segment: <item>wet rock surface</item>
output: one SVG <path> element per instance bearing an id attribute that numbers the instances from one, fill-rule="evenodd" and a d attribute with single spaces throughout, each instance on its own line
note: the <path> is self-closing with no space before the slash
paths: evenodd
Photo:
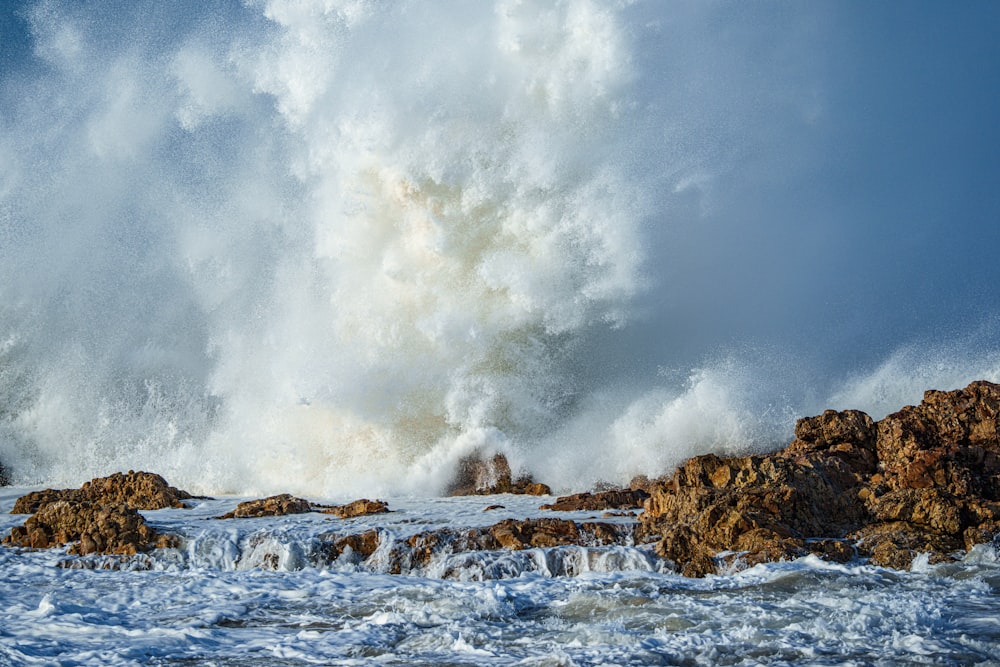
<path id="1" fill-rule="evenodd" d="M 145 521 L 138 511 L 184 506 L 183 501 L 193 498 L 190 494 L 170 486 L 161 476 L 151 473 L 130 471 L 126 474 L 120 473 L 86 482 L 80 489 L 55 490 L 49 489 L 27 494 L 16 501 L 12 514 L 31 513 L 24 525 L 14 527 L 4 541 L 6 545 L 42 549 L 70 545 L 70 554 L 111 554 L 130 555 L 156 548 L 177 546 L 176 536 L 160 534 Z"/>
<path id="2" fill-rule="evenodd" d="M 287 494 L 282 494 L 261 499 L 240 502 L 234 510 L 218 517 L 218 519 L 248 518 L 278 516 L 293 514 L 306 513 L 314 511 L 310 501 Z"/>
<path id="3" fill-rule="evenodd" d="M 265 498 L 241 502 L 234 510 L 215 518 L 224 519 L 266 517 L 281 516 L 314 512 L 329 514 L 345 519 L 390 512 L 388 504 L 378 500 L 359 499 L 343 505 L 333 506 L 313 503 L 308 500 L 287 494 L 281 494 Z"/>
<path id="4" fill-rule="evenodd" d="M 326 514 L 332 514 L 342 519 L 346 519 L 377 514 L 385 513 L 390 511 L 388 504 L 382 501 L 378 500 L 359 499 L 345 505 L 335 506 L 323 509 L 322 512 Z"/>
<path id="5" fill-rule="evenodd" d="M 795 440 L 785 449 L 770 455 L 722 458 L 714 455 L 697 456 L 680 467 L 671 477 L 653 484 L 641 518 L 644 537 L 657 540 L 657 553 L 674 562 L 683 574 L 701 576 L 738 559 L 744 565 L 814 554 L 833 560 L 844 560 L 856 554 L 886 567 L 907 568 L 917 554 L 927 553 L 931 562 L 945 561 L 1000 532 L 1000 385 L 978 381 L 959 391 L 927 391 L 920 406 L 909 406 L 876 422 L 859 410 L 831 411 L 798 421 Z"/>
<path id="6" fill-rule="evenodd" d="M 60 500 L 45 505 L 27 520 L 24 526 L 14 527 L 4 543 L 8 545 L 42 549 L 72 544 L 68 553 L 83 555 L 95 553 L 130 555 L 156 548 L 176 546 L 178 540 L 173 536 L 159 534 L 155 529 L 148 525 L 138 511 L 125 505 L 105 506 L 88 501 Z"/>
<path id="7" fill-rule="evenodd" d="M 557 511 L 591 511 L 617 509 L 637 509 L 643 507 L 643 502 L 649 497 L 649 493 L 641 489 L 623 489 L 598 492 L 586 492 L 557 498 L 556 502 L 542 505 L 539 509 Z"/>
<path id="8" fill-rule="evenodd" d="M 476 455 L 464 459 L 460 462 L 458 473 L 448 490 L 447 495 L 454 496 L 507 494 L 550 495 L 552 490 L 546 485 L 536 482 L 527 476 L 513 477 L 511 469 L 505 455 L 497 454 L 488 460 L 483 459 Z"/>
<path id="9" fill-rule="evenodd" d="M 543 509 L 585 511 L 634 508 L 641 503 L 644 511 L 637 521 L 581 522 L 557 518 L 505 519 L 487 527 L 433 529 L 398 539 L 385 530 L 369 527 L 362 533 L 331 535 L 323 544 L 331 560 L 379 561 L 383 571 L 404 572 L 427 566 L 438 557 L 477 551 L 518 551 L 536 548 L 649 544 L 657 557 L 670 561 L 682 574 L 694 576 L 811 554 L 840 563 L 862 557 L 878 565 L 906 569 L 920 553 L 932 563 L 952 560 L 971 547 L 1000 535 L 1000 385 L 978 381 L 959 391 L 927 391 L 920 405 L 909 406 L 876 422 L 857 410 L 830 411 L 797 422 L 794 441 L 784 449 L 768 455 L 725 457 L 709 454 L 690 459 L 668 477 L 635 481 L 636 488 L 604 490 L 561 497 Z M 18 499 L 13 513 L 32 513 L 23 526 L 14 527 L 4 543 L 29 548 L 45 548 L 69 544 L 73 554 L 133 554 L 176 543 L 176 538 L 158 534 L 137 511 L 181 506 L 193 496 L 168 485 L 158 474 L 130 472 L 92 480 L 78 489 L 37 491 Z M 222 518 L 259 517 L 322 511 L 345 519 L 390 511 L 386 502 L 361 499 L 334 508 L 285 494 L 243 503 Z M 452 493 L 487 494 L 548 489 L 526 479 L 513 481 L 509 465 L 501 455 L 488 460 L 468 459 Z"/>
<path id="10" fill-rule="evenodd" d="M 506 519 L 487 527 L 461 529 L 447 528 L 424 531 L 398 541 L 387 531 L 372 529 L 358 534 L 329 536 L 326 540 L 326 547 L 330 561 L 343 558 L 355 563 L 379 559 L 378 569 L 397 574 L 429 566 L 435 559 L 457 554 L 487 551 L 521 551 L 526 549 L 565 546 L 597 547 L 618 544 L 633 544 L 634 526 L 599 522 L 581 522 L 552 518 L 534 519 Z"/>
<path id="11" fill-rule="evenodd" d="M 12 514 L 31 514 L 37 512 L 43 505 L 62 500 L 80 502 L 90 502 L 100 506 L 124 505 L 132 509 L 141 510 L 152 510 L 168 508 L 181 508 L 185 506 L 183 501 L 196 498 L 195 496 L 169 485 L 163 477 L 155 473 L 130 471 L 126 473 L 118 473 L 84 483 L 81 488 L 57 490 L 49 489 L 32 492 L 18 499 L 11 511 Z"/>

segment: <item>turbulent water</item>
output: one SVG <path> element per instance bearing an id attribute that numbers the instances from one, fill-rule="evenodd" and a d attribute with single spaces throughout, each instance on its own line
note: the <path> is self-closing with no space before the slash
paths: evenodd
<path id="1" fill-rule="evenodd" d="M 829 408 L 861 408 L 878 418 L 934 389 L 954 389 L 976 379 L 1000 380 L 1000 201 L 995 194 L 1000 172 L 1000 7 L 996 3 L 914 4 L 553 0 L 543 1 L 208 0 L 144 3 L 122 0 L 10 0 L 0 3 L 0 465 L 13 484 L 68 486 L 119 470 L 153 470 L 190 492 L 247 496 L 283 491 L 320 498 L 390 495 L 406 512 L 386 521 L 405 534 L 404 519 L 477 526 L 481 501 L 436 501 L 462 456 L 498 453 L 560 492 L 663 473 L 693 453 L 769 450 L 790 440 L 795 418 Z M 0 659 L 17 664 L 289 664 L 366 662 L 444 664 L 944 664 L 989 662 L 998 651 L 996 558 L 988 548 L 959 564 L 895 574 L 859 563 L 839 567 L 808 559 L 695 582 L 671 575 L 642 550 L 483 555 L 460 581 L 434 571 L 394 575 L 308 559 L 320 525 L 313 519 L 222 528 L 206 518 L 221 505 L 150 517 L 186 535 L 184 550 L 157 555 L 150 570 L 64 570 L 55 566 L 66 554 L 0 550 Z M 262 539 L 275 549 L 266 563 L 247 555 Z M 505 498 L 521 517 L 534 507 Z"/>
<path id="2" fill-rule="evenodd" d="M 3 3 L 0 89 L 0 457 L 17 483 L 74 483 L 118 469 L 152 469 L 197 492 L 438 493 L 463 455 L 497 451 L 559 489 L 666 471 L 692 453 L 772 448 L 788 440 L 794 418 L 833 406 L 885 412 L 918 400 L 924 388 L 953 389 L 977 378 L 999 379 L 996 174 L 996 8 L 973 3 L 956 12 L 816 5 L 565 1 L 399 2 L 269 0 L 155 3 L 41 1 Z"/>
<path id="3" fill-rule="evenodd" d="M 360 564 L 347 555 L 332 561 L 320 555 L 322 536 L 378 527 L 396 540 L 431 528 L 487 525 L 502 518 L 537 515 L 538 498 L 499 497 L 390 500 L 391 514 L 341 522 L 319 514 L 260 519 L 213 520 L 236 504 L 236 498 L 201 502 L 193 509 L 144 512 L 156 526 L 185 536 L 184 548 L 124 562 L 125 570 L 101 570 L 103 559 L 68 558 L 61 552 L 23 552 L 0 548 L 0 664 L 77 665 L 306 665 L 310 664 L 453 665 L 997 665 L 1000 652 L 1000 562 L 992 546 L 978 547 L 959 564 L 931 566 L 917 562 L 913 572 L 896 572 L 860 564 L 836 565 L 811 557 L 698 580 L 674 575 L 645 548 L 612 547 L 490 552 L 439 558 L 423 569 L 388 575 L 375 552 L 371 564 Z M 15 494 L 12 489 L 0 497 L 0 509 L 9 510 Z M 483 505 L 500 500 L 506 508 L 484 514 Z M 23 519 L 3 514 L 2 529 Z M 96 565 L 98 569 L 68 569 L 60 565 Z"/>

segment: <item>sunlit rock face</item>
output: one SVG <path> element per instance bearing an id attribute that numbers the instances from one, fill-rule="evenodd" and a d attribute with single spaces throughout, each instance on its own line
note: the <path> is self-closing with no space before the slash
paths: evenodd
<path id="1" fill-rule="evenodd" d="M 671 477 L 653 486 L 642 520 L 647 534 L 660 536 L 657 551 L 690 575 L 715 571 L 719 552 L 738 552 L 725 558 L 750 563 L 814 554 L 844 560 L 860 554 L 878 564 L 899 568 L 908 567 L 918 553 L 929 553 L 931 562 L 947 560 L 977 544 L 991 540 L 1000 530 L 1000 385 L 979 381 L 957 391 L 927 391 L 921 404 L 907 407 L 876 422 L 860 411 L 828 412 L 798 421 L 795 442 L 773 455 L 729 458 L 705 454 L 684 464 Z"/>

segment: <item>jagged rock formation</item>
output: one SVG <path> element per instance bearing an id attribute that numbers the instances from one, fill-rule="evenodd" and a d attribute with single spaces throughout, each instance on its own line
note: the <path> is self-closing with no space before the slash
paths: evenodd
<path id="1" fill-rule="evenodd" d="M 878 564 L 898 568 L 907 567 L 918 553 L 929 553 L 932 562 L 952 559 L 954 553 L 991 539 L 1000 529 L 1000 385 L 980 381 L 952 392 L 927 391 L 920 406 L 908 406 L 876 423 L 860 411 L 828 412 L 798 421 L 795 440 L 787 448 L 771 455 L 724 458 L 709 454 L 691 459 L 666 480 L 654 484 L 642 518 L 644 535 L 658 540 L 657 553 L 675 562 L 684 574 L 700 576 L 736 559 L 747 565 L 813 553 L 836 560 L 848 560 L 856 552 Z"/>
<path id="2" fill-rule="evenodd" d="M 48 489 L 32 492 L 18 499 L 11 511 L 12 514 L 31 514 L 37 512 L 44 505 L 61 500 L 93 503 L 99 506 L 110 506 L 121 505 L 138 510 L 153 510 L 167 508 L 181 508 L 185 506 L 183 501 L 196 498 L 190 494 L 171 486 L 159 475 L 154 473 L 130 471 L 126 474 L 118 473 L 84 483 L 80 489 L 70 489 L 58 490 Z"/>
<path id="3" fill-rule="evenodd" d="M 480 495 L 490 495 L 506 493 L 532 495 L 551 495 L 551 490 L 547 485 L 534 482 L 528 475 L 513 479 L 508 461 L 504 455 L 497 454 L 489 460 L 484 460 L 477 455 L 467 457 L 460 462 L 457 476 L 448 490 L 448 495 L 453 496 Z"/>
<path id="4" fill-rule="evenodd" d="M 237 505 L 236 509 L 216 518 L 221 519 L 246 518 L 280 516 L 292 514 L 307 513 L 313 511 L 313 507 L 309 501 L 286 494 L 282 494 L 261 499 L 242 502 Z"/>
<path id="5" fill-rule="evenodd" d="M 44 505 L 21 526 L 13 527 L 4 544 L 41 549 L 72 544 L 68 553 L 84 555 L 93 553 L 129 555 L 152 549 L 176 546 L 178 540 L 174 536 L 157 533 L 135 509 L 123 505 L 103 506 L 89 501 L 71 500 L 58 500 Z"/>
<path id="6" fill-rule="evenodd" d="M 136 510 L 149 510 L 184 506 L 182 500 L 194 498 L 190 494 L 170 486 L 158 474 L 130 471 L 126 474 L 118 473 L 86 483 L 79 489 L 54 490 L 50 489 L 27 494 L 16 501 L 12 514 L 32 513 L 23 526 L 14 527 L 3 544 L 33 548 L 47 548 L 70 544 L 70 553 L 85 555 L 93 553 L 129 555 L 155 548 L 176 546 L 176 536 L 158 534 Z"/>
<path id="7" fill-rule="evenodd" d="M 541 505 L 538 509 L 557 511 L 593 511 L 615 509 L 637 509 L 643 507 L 643 502 L 649 497 L 649 493 L 640 489 L 620 489 L 593 493 L 587 492 L 566 496 L 559 497 L 554 503 Z"/>

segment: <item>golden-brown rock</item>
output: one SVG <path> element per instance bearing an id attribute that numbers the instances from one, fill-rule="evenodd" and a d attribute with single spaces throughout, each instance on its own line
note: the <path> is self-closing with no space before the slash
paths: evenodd
<path id="1" fill-rule="evenodd" d="M 552 490 L 546 485 L 535 482 L 528 476 L 521 476 L 514 480 L 508 461 L 504 455 L 497 454 L 487 461 L 478 455 L 468 456 L 460 462 L 457 476 L 448 489 L 448 495 L 454 496 L 477 495 L 490 495 L 503 493 L 533 495 L 550 495 Z"/>
<path id="2" fill-rule="evenodd" d="M 58 500 L 44 505 L 21 526 L 13 528 L 10 535 L 3 541 L 9 545 L 41 549 L 71 544 L 70 553 L 84 555 L 93 553 L 129 555 L 159 547 L 176 546 L 176 537 L 158 534 L 135 509 L 122 505 L 99 505 L 90 501 L 68 500 Z"/>
<path id="3" fill-rule="evenodd" d="M 323 513 L 328 514 L 332 514 L 340 518 L 345 519 L 375 514 L 385 513 L 390 511 L 387 503 L 379 500 L 358 499 L 347 504 L 323 509 Z"/>
<path id="4" fill-rule="evenodd" d="M 286 494 L 281 494 L 262 499 L 247 501 L 239 503 L 236 509 L 217 518 L 221 519 L 244 518 L 275 516 L 282 516 L 292 514 L 307 513 L 314 510 L 309 501 Z"/>
<path id="5" fill-rule="evenodd" d="M 325 539 L 331 559 L 348 557 L 357 562 L 372 558 L 376 551 L 380 554 L 378 566 L 383 571 L 398 573 L 430 565 L 434 559 L 461 553 L 507 549 L 514 551 L 570 545 L 593 547 L 615 544 L 632 544 L 634 536 L 631 526 L 598 522 L 585 522 L 578 524 L 572 521 L 550 518 L 526 520 L 507 519 L 487 527 L 459 529 L 449 528 L 429 530 L 383 546 L 381 541 L 390 539 L 389 534 L 373 530 L 348 536 L 332 535 Z"/>
<path id="6" fill-rule="evenodd" d="M 32 514 L 23 525 L 12 528 L 4 543 L 9 545 L 36 548 L 48 548 L 71 544 L 70 553 L 85 555 L 93 553 L 129 555 L 155 548 L 176 546 L 178 540 L 175 536 L 158 534 L 136 510 L 151 510 L 184 506 L 182 500 L 194 498 L 190 494 L 172 487 L 160 476 L 152 473 L 130 471 L 126 474 L 118 473 L 86 483 L 79 489 L 56 490 L 48 489 L 27 494 L 16 501 L 12 514 Z"/>
<path id="7" fill-rule="evenodd" d="M 17 500 L 11 514 L 31 514 L 37 512 L 43 505 L 60 500 L 84 501 L 107 506 L 122 505 L 139 510 L 150 510 L 185 507 L 183 501 L 195 498 L 190 494 L 171 486 L 159 475 L 154 473 L 129 471 L 128 473 L 116 473 L 107 477 L 97 478 L 83 484 L 80 489 L 69 489 L 59 490 L 47 489 L 29 493 Z"/>
<path id="8" fill-rule="evenodd" d="M 539 509 L 557 511 L 592 511 L 612 509 L 632 509 L 641 508 L 643 503 L 650 495 L 641 489 L 621 489 L 592 493 L 588 492 L 559 497 L 554 503 L 541 505 Z"/>
<path id="9" fill-rule="evenodd" d="M 907 567 L 918 553 L 927 553 L 932 562 L 950 559 L 957 552 L 993 538 L 1000 528 L 1000 385 L 978 381 L 959 391 L 927 391 L 921 405 L 906 407 L 876 423 L 860 411 L 828 412 L 798 421 L 795 440 L 785 449 L 770 455 L 722 458 L 711 454 L 693 458 L 677 469 L 672 476 L 653 484 L 641 518 L 643 535 L 658 540 L 657 553 L 675 562 L 684 574 L 704 575 L 719 565 L 750 564 L 811 553 L 839 561 L 855 553 L 847 542 L 855 541 L 858 554 L 884 566 Z"/>

